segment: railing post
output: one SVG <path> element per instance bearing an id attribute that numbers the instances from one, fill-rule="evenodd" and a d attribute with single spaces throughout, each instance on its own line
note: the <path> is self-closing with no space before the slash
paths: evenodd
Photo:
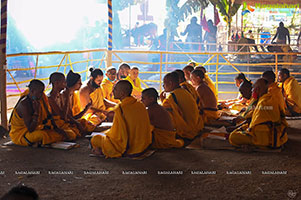
<path id="1" fill-rule="evenodd" d="M 112 21 L 113 17 L 112 10 L 113 12 L 112 4 L 112 0 L 107 0 L 108 4 L 108 48 L 106 58 L 106 66 L 107 68 L 111 66 L 112 64 L 112 46 L 113 38 L 112 33 L 113 29 L 113 25 Z"/>
<path id="2" fill-rule="evenodd" d="M 111 65 L 112 67 L 112 51 L 108 50 L 107 52 L 106 50 L 106 68 L 110 67 Z"/>
<path id="3" fill-rule="evenodd" d="M 86 72 L 86 76 L 85 80 L 89 79 L 88 78 L 89 66 L 90 56 L 90 52 L 88 52 L 87 59 Z"/>
<path id="4" fill-rule="evenodd" d="M 38 65 L 39 59 L 39 55 L 37 55 L 36 60 L 35 71 L 34 76 L 35 80 L 37 76 Z"/>
<path id="5" fill-rule="evenodd" d="M 0 89 L 1 107 L 1 126 L 2 126 L 7 129 L 7 105 L 6 88 L 6 65 L 1 65 L 0 74 L 0 81 L 1 79 Z M 3 64 L 3 62 L 0 63 Z"/>
<path id="6" fill-rule="evenodd" d="M 159 86 L 160 90 L 159 88 L 160 94 L 162 91 L 162 65 L 163 55 L 161 51 L 160 53 L 160 79 Z"/>
<path id="7" fill-rule="evenodd" d="M 71 59 L 70 54 L 68 54 L 69 65 L 71 70 L 74 71 Z"/>
<path id="8" fill-rule="evenodd" d="M 216 65 L 216 74 L 215 72 L 216 76 L 216 90 L 218 94 L 218 74 L 219 60 L 219 54 L 215 55 L 217 56 Z"/>
<path id="9" fill-rule="evenodd" d="M 0 82 L 1 82 L 0 86 L 0 90 L 1 110 L 1 124 L 4 128 L 8 129 L 7 112 L 7 105 L 6 86 L 7 82 L 6 81 L 6 70 L 7 66 L 6 53 L 6 48 L 7 28 L 7 0 L 1 0 L 1 28 L 0 47 L 1 50 L 0 55 Z"/>
<path id="10" fill-rule="evenodd" d="M 66 54 L 65 61 L 64 74 L 66 74 L 67 67 L 68 59 L 67 61 L 68 54 Z"/>
<path id="11" fill-rule="evenodd" d="M 278 77 L 277 79 L 278 75 L 278 55 L 279 54 L 275 53 L 275 69 L 276 79 L 278 82 Z"/>

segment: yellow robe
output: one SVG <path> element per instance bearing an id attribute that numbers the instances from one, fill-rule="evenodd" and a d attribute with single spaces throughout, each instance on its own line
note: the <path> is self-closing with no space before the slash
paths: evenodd
<path id="1" fill-rule="evenodd" d="M 282 86 L 285 93 L 286 96 L 287 94 L 287 100 L 290 105 L 292 105 L 293 109 L 296 113 L 301 113 L 301 86 L 300 86 L 295 78 L 291 76 L 292 77 L 287 78 L 284 82 Z"/>
<path id="2" fill-rule="evenodd" d="M 176 131 L 169 131 L 161 129 L 156 128 L 153 130 L 154 140 L 152 146 L 154 148 L 162 149 L 175 148 L 173 147 L 178 148 L 183 147 L 184 143 L 185 142 L 181 139 L 176 139 Z"/>
<path id="3" fill-rule="evenodd" d="M 163 107 L 165 107 L 169 113 L 175 126 L 177 134 L 178 135 L 183 138 L 192 139 L 196 137 L 200 132 L 203 129 L 204 125 L 203 119 L 199 112 L 197 104 L 193 98 L 185 89 L 181 88 L 176 88 L 163 102 Z"/>
<path id="4" fill-rule="evenodd" d="M 149 147 L 152 142 L 152 131 L 153 127 L 151 126 L 149 118 L 148 113 L 145 107 L 142 103 L 137 101 L 134 97 L 127 97 L 123 99 L 116 109 L 114 117 L 112 127 L 105 134 L 105 136 L 101 135 L 96 135 L 91 139 L 91 143 L 94 148 L 96 147 L 100 148 L 106 157 L 107 158 L 126 156 L 133 157 L 137 156 L 145 151 Z"/>
<path id="5" fill-rule="evenodd" d="M 215 87 L 215 85 L 211 79 L 208 75 L 209 74 L 205 73 L 204 79 L 204 83 L 205 81 L 214 94 L 217 100 L 218 100 L 218 93 Z"/>
<path id="6" fill-rule="evenodd" d="M 79 95 L 79 91 L 75 91 L 72 97 L 72 101 L 70 104 L 72 111 L 72 115 L 75 116 L 81 112 L 81 107 Z M 96 126 L 94 124 L 83 118 L 81 118 L 77 120 L 83 126 L 86 131 L 90 132 L 94 131 L 94 130 Z"/>
<path id="7" fill-rule="evenodd" d="M 179 85 L 184 89 L 185 89 L 192 95 L 196 102 L 200 101 L 199 100 L 199 97 L 197 92 L 195 88 L 189 83 L 186 81 L 184 82 L 183 82 Z"/>
<path id="8" fill-rule="evenodd" d="M 219 116 L 220 118 L 220 112 L 219 114 L 218 110 L 211 110 L 204 108 L 203 111 L 203 115 L 204 123 L 210 123 L 210 121 L 213 121 L 218 120 Z"/>
<path id="9" fill-rule="evenodd" d="M 43 145 L 52 143 L 60 141 L 64 140 L 63 139 L 62 135 L 54 131 L 47 113 L 46 109 L 50 110 L 50 107 L 48 103 L 49 102 L 44 100 L 48 98 L 44 94 L 43 97 L 40 101 L 41 108 L 40 113 L 38 117 L 38 125 L 36 129 L 32 132 L 29 132 L 24 122 L 24 119 L 20 117 L 15 109 L 13 111 L 10 123 L 11 123 L 11 129 L 9 133 L 9 135 L 13 143 L 19 145 L 25 146 L 29 146 L 29 144 L 24 137 L 25 136 L 30 143 L 40 143 L 40 141 Z M 21 98 L 28 94 L 28 90 L 21 95 Z M 45 105 L 49 108 L 45 108 L 43 101 L 45 101 Z"/>
<path id="10" fill-rule="evenodd" d="M 141 80 L 138 76 L 136 80 L 135 79 L 135 84 L 134 81 L 129 77 L 131 76 L 128 76 L 124 79 L 127 80 L 131 83 L 133 87 L 132 96 L 136 97 L 140 97 L 143 90 L 141 86 Z"/>
<path id="11" fill-rule="evenodd" d="M 101 88 L 102 87 L 100 87 L 95 90 L 95 91 L 90 94 L 90 97 L 92 101 L 92 107 L 102 110 L 106 110 L 106 108 L 104 102 L 103 92 Z M 96 126 L 100 124 L 102 121 L 106 119 L 106 115 L 105 115 L 102 113 L 98 112 L 94 113 L 90 112 L 88 112 L 82 117 L 86 120 L 90 122 L 94 125 Z M 80 109 L 84 109 L 83 107 Z"/>
<path id="12" fill-rule="evenodd" d="M 119 103 L 119 100 L 114 99 L 113 90 L 114 82 L 111 81 L 107 78 L 105 78 L 102 82 L 101 86 L 103 93 L 103 97 L 108 100 L 112 102 Z"/>
<path id="13" fill-rule="evenodd" d="M 279 100 L 279 105 L 281 106 L 281 110 L 285 110 L 285 103 L 283 95 L 280 87 L 277 86 L 279 85 L 275 82 L 271 84 L 270 85 L 268 89 L 268 93 L 269 93 L 274 96 L 273 97 L 275 100 L 276 98 L 278 102 Z"/>
<path id="14" fill-rule="evenodd" d="M 230 134 L 229 141 L 232 145 L 237 146 L 243 145 L 245 144 L 250 145 L 254 145 L 262 147 L 270 147 L 277 148 L 286 143 L 288 139 L 286 131 L 287 123 L 285 119 L 284 112 L 281 108 L 278 101 L 274 99 L 272 94 L 267 93 L 260 98 L 254 111 L 252 116 L 252 120 L 248 128 L 244 127 L 239 128 L 235 130 Z"/>
<path id="15" fill-rule="evenodd" d="M 243 104 L 240 102 L 238 102 L 244 98 L 242 97 L 241 93 L 239 93 L 237 99 L 238 100 L 235 100 L 233 104 L 229 106 L 229 109 L 232 110 L 240 111 L 244 108 L 245 108 L 249 105 L 250 101 L 251 100 L 247 100 L 245 104 Z"/>
<path id="16" fill-rule="evenodd" d="M 244 112 L 243 113 L 242 112 L 240 116 L 244 117 L 244 119 L 247 119 L 252 118 L 253 113 L 256 106 L 258 102 L 258 100 L 256 99 L 252 98 L 251 97 L 250 102 L 248 106 Z"/>

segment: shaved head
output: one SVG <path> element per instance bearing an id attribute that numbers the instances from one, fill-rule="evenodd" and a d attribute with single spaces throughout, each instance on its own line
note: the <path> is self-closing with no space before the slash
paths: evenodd
<path id="1" fill-rule="evenodd" d="M 190 65 L 188 65 L 184 67 L 183 70 L 183 71 L 187 71 L 186 70 L 190 72 L 192 72 L 194 69 L 194 67 Z"/>
<path id="2" fill-rule="evenodd" d="M 131 96 L 131 95 L 133 88 L 130 82 L 126 80 L 120 80 L 120 82 L 119 80 L 115 86 L 116 90 L 118 90 L 124 92 L 125 96 Z"/>
<path id="3" fill-rule="evenodd" d="M 180 87 L 179 84 L 180 84 L 179 81 L 179 77 L 178 73 L 174 71 L 175 72 L 173 72 L 166 74 L 163 80 L 163 85 L 165 92 L 170 92 L 174 90 L 175 89 Z"/>
<path id="4" fill-rule="evenodd" d="M 36 191 L 32 188 L 25 186 L 20 185 L 15 187 L 14 187 L 7 193 L 2 197 L 1 196 L 1 200 L 38 200 L 39 198 L 39 197 Z"/>
<path id="5" fill-rule="evenodd" d="M 254 93 L 252 94 L 257 93 L 257 95 L 255 95 L 256 96 L 260 97 L 267 93 L 268 91 L 268 82 L 267 80 L 263 78 L 259 78 L 255 83 L 253 86 L 252 93 Z M 254 94 L 253 96 L 254 97 Z"/>
<path id="6" fill-rule="evenodd" d="M 148 88 L 142 91 L 142 95 L 147 95 L 145 96 L 151 97 L 155 99 L 158 99 L 159 96 L 157 90 L 154 88 Z"/>
<path id="7" fill-rule="evenodd" d="M 65 78 L 65 75 L 63 73 L 59 72 L 55 72 L 51 74 L 49 78 L 49 83 L 52 84 Z"/>
<path id="8" fill-rule="evenodd" d="M 265 71 L 262 75 L 262 78 L 266 79 L 269 83 L 271 83 L 275 82 L 276 78 L 276 76 L 274 72 L 270 70 L 269 71 Z"/>
<path id="9" fill-rule="evenodd" d="M 206 68 L 202 66 L 198 66 L 194 69 L 199 70 L 201 70 L 205 75 L 206 72 Z"/>
<path id="10" fill-rule="evenodd" d="M 264 87 L 268 85 L 268 81 L 267 80 L 263 78 L 259 78 L 255 83 L 255 85 L 259 85 Z"/>
<path id="11" fill-rule="evenodd" d="M 200 78 L 200 79 L 204 79 L 204 72 L 202 70 L 196 69 L 190 73 L 193 74 Z"/>
<path id="12" fill-rule="evenodd" d="M 176 72 L 178 74 L 179 78 L 179 82 L 181 83 L 185 81 L 186 81 L 184 72 L 182 70 L 178 69 L 173 72 Z"/>
<path id="13" fill-rule="evenodd" d="M 45 87 L 44 83 L 41 81 L 37 79 L 32 79 L 34 80 L 31 80 L 28 86 L 29 90 L 44 89 Z"/>
<path id="14" fill-rule="evenodd" d="M 283 68 L 279 70 L 281 71 L 280 72 L 288 76 L 287 77 L 291 76 L 290 75 L 290 71 L 286 68 Z"/>
<path id="15" fill-rule="evenodd" d="M 165 75 L 164 80 L 170 81 L 174 83 L 179 85 L 179 77 L 178 73 L 174 71 L 174 72 L 169 73 Z"/>

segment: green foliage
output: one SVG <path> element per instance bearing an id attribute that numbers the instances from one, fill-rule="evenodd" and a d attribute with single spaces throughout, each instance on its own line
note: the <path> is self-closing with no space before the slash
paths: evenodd
<path id="1" fill-rule="evenodd" d="M 180 9 L 180 12 L 179 21 L 184 21 L 187 17 L 195 12 L 197 12 L 201 10 L 201 8 L 206 8 L 208 6 L 209 2 L 208 0 L 187 0 L 182 6 Z"/>
<path id="2" fill-rule="evenodd" d="M 231 0 L 211 0 L 209 1 L 219 9 L 219 13 L 223 16 L 223 20 L 228 24 L 228 36 L 230 36 L 231 31 L 231 27 L 232 17 L 236 14 L 239 9 L 241 5 L 242 4 L 238 4 L 234 3 L 232 6 Z"/>
<path id="3" fill-rule="evenodd" d="M 224 21 L 228 23 L 237 12 L 241 5 L 242 4 L 236 4 L 235 2 L 233 6 L 231 6 L 231 1 L 225 0 L 210 0 L 213 5 L 216 5 L 219 10 L 220 14 L 224 17 Z"/>

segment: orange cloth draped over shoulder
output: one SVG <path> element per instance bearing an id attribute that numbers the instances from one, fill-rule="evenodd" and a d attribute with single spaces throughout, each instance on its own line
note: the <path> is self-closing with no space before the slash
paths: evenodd
<path id="1" fill-rule="evenodd" d="M 30 146 L 30 145 L 35 143 L 50 144 L 55 142 L 62 141 L 63 139 L 62 135 L 61 135 L 55 131 L 53 129 L 48 112 L 50 108 L 46 95 L 44 94 L 40 101 L 41 109 L 40 113 L 38 117 L 38 125 L 36 129 L 32 132 L 29 132 L 25 124 L 24 120 L 20 117 L 15 108 L 13 111 L 10 123 L 11 125 L 11 129 L 9 133 L 9 135 L 13 143 L 24 146 Z M 26 90 L 21 96 L 20 99 L 24 98 L 28 93 L 30 91 Z"/>
<path id="2" fill-rule="evenodd" d="M 134 157 L 139 155 L 146 151 L 152 142 L 152 133 L 153 127 L 150 123 L 149 117 L 146 109 L 144 105 L 133 97 L 127 97 L 121 101 L 121 102 L 116 108 L 112 127 L 103 135 L 96 135 L 91 139 L 91 143 L 94 148 L 99 147 L 107 158 L 112 158 L 116 157 L 127 156 Z"/>
<path id="3" fill-rule="evenodd" d="M 274 96 L 272 97 L 277 101 L 278 101 L 279 104 L 281 108 L 281 110 L 285 110 L 285 103 L 283 95 L 281 89 L 275 81 L 274 83 L 270 84 L 268 89 L 268 93 Z"/>
<path id="4" fill-rule="evenodd" d="M 176 131 L 170 131 L 156 128 L 153 130 L 154 140 L 152 146 L 154 148 L 163 149 L 174 148 L 178 148 L 183 147 L 184 143 L 185 142 L 181 139 L 176 139 Z"/>
<path id="5" fill-rule="evenodd" d="M 185 89 L 192 95 L 196 102 L 200 101 L 199 100 L 199 97 L 197 92 L 195 88 L 189 83 L 186 81 L 183 82 L 179 85 L 184 89 Z"/>
<path id="6" fill-rule="evenodd" d="M 212 111 L 211 108 L 203 108 L 203 115 L 204 123 L 209 123 L 211 121 L 217 120 L 219 119 L 221 114 L 216 108 L 212 108 Z"/>
<path id="7" fill-rule="evenodd" d="M 248 127 L 239 128 L 235 130 L 230 134 L 229 141 L 232 145 L 236 146 L 245 145 L 255 145 L 261 147 L 270 147 L 277 148 L 286 143 L 288 139 L 286 131 L 287 125 L 284 114 L 284 110 L 282 110 L 281 106 L 277 100 L 275 100 L 273 94 L 268 93 L 260 97 L 252 115 L 252 121 Z"/>
<path id="8" fill-rule="evenodd" d="M 301 87 L 298 83 L 298 82 L 294 77 L 290 76 L 290 77 L 286 79 L 282 85 L 283 87 L 283 91 L 287 97 L 287 103 L 292 107 L 294 112 L 299 113 L 301 113 Z"/>
<path id="9" fill-rule="evenodd" d="M 103 92 L 101 87 L 100 87 L 95 90 L 95 91 L 90 94 L 90 97 L 92 101 L 92 107 L 102 110 L 106 110 L 106 108 L 104 103 L 104 99 Z M 105 115 L 102 113 L 98 112 L 94 113 L 90 112 L 88 112 L 82 117 L 86 120 L 90 122 L 94 125 L 96 126 L 100 124 L 102 121 L 106 119 L 106 115 Z M 80 109 L 84 109 L 83 107 Z"/>
<path id="10" fill-rule="evenodd" d="M 72 96 L 71 102 L 70 104 L 72 112 L 72 115 L 75 116 L 81 112 L 81 107 L 79 95 L 79 91 L 75 91 L 73 95 Z M 84 118 L 77 119 L 77 121 L 83 126 L 86 131 L 90 132 L 94 131 L 95 127 L 96 127 L 95 125 Z"/>
<path id="11" fill-rule="evenodd" d="M 218 93 L 215 87 L 215 85 L 211 79 L 208 75 L 209 74 L 205 73 L 204 80 L 207 84 L 210 89 L 211 89 L 215 96 L 218 101 Z"/>
<path id="12" fill-rule="evenodd" d="M 141 86 L 141 80 L 138 76 L 136 80 L 135 79 L 135 84 L 134 81 L 129 77 L 131 76 L 128 76 L 124 79 L 127 80 L 131 83 L 133 87 L 132 96 L 136 97 L 137 95 L 138 97 L 142 95 L 141 94 L 143 90 Z"/>
<path id="13" fill-rule="evenodd" d="M 115 103 L 119 103 L 120 101 L 116 99 L 114 99 L 113 90 L 114 84 L 115 83 L 111 81 L 107 78 L 105 78 L 102 82 L 101 86 L 102 88 L 103 93 L 103 97 L 108 100 Z"/>
<path id="14" fill-rule="evenodd" d="M 163 105 L 169 113 L 175 126 L 177 134 L 178 135 L 183 138 L 192 139 L 196 137 L 204 127 L 204 122 L 202 116 L 200 115 L 199 110 L 194 98 L 183 88 L 177 88 L 163 101 Z"/>

